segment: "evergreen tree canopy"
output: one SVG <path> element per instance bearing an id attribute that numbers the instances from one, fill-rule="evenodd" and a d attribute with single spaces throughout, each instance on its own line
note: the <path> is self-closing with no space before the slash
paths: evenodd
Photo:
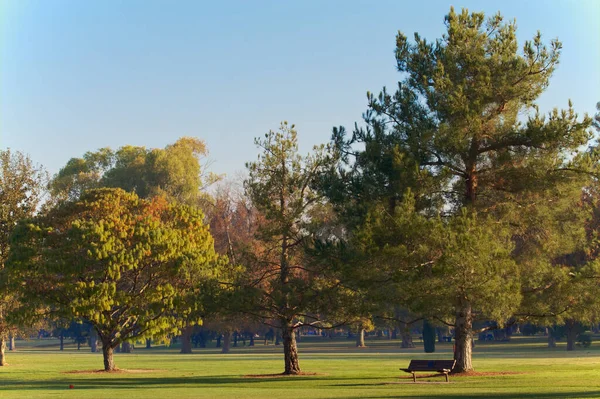
<path id="1" fill-rule="evenodd" d="M 332 140 L 341 163 L 334 178 L 327 182 L 328 195 L 346 215 L 362 215 L 349 220 L 349 225 L 358 227 L 357 239 L 373 228 L 373 220 L 378 221 L 379 229 L 392 226 L 398 210 L 407 221 L 406 200 L 413 206 L 413 218 L 441 218 L 434 231 L 425 223 L 410 224 L 423 227 L 432 234 L 416 234 L 424 239 L 417 245 L 405 232 L 398 235 L 377 233 L 390 241 L 377 243 L 382 252 L 395 252 L 387 263 L 412 270 L 421 265 L 429 265 L 421 273 L 387 272 L 386 277 L 397 276 L 396 284 L 414 287 L 430 286 L 430 306 L 447 305 L 446 311 L 437 315 L 455 319 L 457 372 L 471 370 L 472 323 L 475 317 L 507 317 L 519 308 L 522 288 L 530 286 L 530 281 L 520 281 L 522 276 L 544 278 L 554 267 L 559 247 L 549 248 L 539 239 L 536 253 L 542 260 L 532 261 L 522 249 L 519 237 L 533 238 L 548 216 L 550 202 L 564 199 L 568 192 L 571 203 L 579 198 L 572 194 L 584 186 L 582 177 L 593 167 L 594 153 L 586 150 L 593 135 L 589 129 L 592 121 L 587 115 L 580 119 L 570 103 L 567 110 L 555 109 L 545 116 L 538 111 L 535 101 L 548 86 L 549 80 L 558 64 L 562 45 L 557 39 L 545 46 L 539 33 L 520 50 L 516 38 L 516 22 L 505 22 L 500 14 L 486 19 L 483 13 L 455 12 L 452 7 L 445 20 L 447 30 L 441 39 L 430 42 L 416 34 L 412 43 L 400 31 L 396 38 L 396 61 L 401 77 L 397 90 L 391 95 L 385 88 L 378 96 L 368 93 L 369 108 L 364 116 L 366 127 L 356 127 L 351 137 L 347 138 L 343 128 L 334 129 Z M 429 263 L 420 259 L 411 266 L 409 260 L 419 253 L 429 255 Z M 558 236 L 560 230 L 545 228 L 547 236 Z M 403 294 L 413 291 L 416 300 L 423 291 L 407 288 Z M 386 212 L 369 210 L 373 207 L 384 208 Z M 411 247 L 420 248 L 417 252 L 406 249 Z M 373 219 L 373 212 L 383 216 Z"/>

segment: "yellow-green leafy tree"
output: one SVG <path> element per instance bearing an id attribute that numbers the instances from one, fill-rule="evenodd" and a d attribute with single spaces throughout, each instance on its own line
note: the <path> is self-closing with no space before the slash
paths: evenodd
<path id="1" fill-rule="evenodd" d="M 209 286 L 216 278 L 218 258 L 214 250 L 213 240 L 205 223 L 202 212 L 192 207 L 171 203 L 159 196 L 149 200 L 140 199 L 136 194 L 117 189 L 104 188 L 86 191 L 77 201 L 63 203 L 42 216 L 19 223 L 12 236 L 10 256 L 5 268 L 5 284 L 12 287 L 23 305 L 16 314 L 23 320 L 30 320 L 40 308 L 66 319 L 74 318 L 90 322 L 97 332 L 103 347 L 104 369 L 109 372 L 116 369 L 112 351 L 124 341 L 178 332 L 191 316 L 201 314 L 200 287 Z"/>

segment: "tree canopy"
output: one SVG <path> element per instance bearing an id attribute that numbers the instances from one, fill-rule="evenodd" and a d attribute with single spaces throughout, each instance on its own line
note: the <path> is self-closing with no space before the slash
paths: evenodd
<path id="1" fill-rule="evenodd" d="M 554 39 L 546 47 L 539 33 L 519 51 L 515 22 L 505 23 L 500 13 L 486 20 L 483 13 L 456 12 L 452 8 L 445 19 L 447 31 L 440 39 L 430 42 L 415 34 L 413 43 L 401 32 L 396 37 L 396 63 L 402 78 L 394 95 L 384 89 L 378 96 L 368 93 L 369 108 L 365 114 L 366 128 L 357 127 L 348 139 L 343 128 L 333 130 L 333 140 L 341 163 L 337 176 L 327 187 L 331 199 L 338 202 L 338 208 L 363 209 L 359 226 L 367 221 L 371 204 L 385 204 L 388 218 L 392 219 L 408 193 L 413 197 L 413 217 L 442 218 L 436 228 L 449 234 L 441 241 L 435 242 L 436 233 L 427 238 L 420 244 L 430 248 L 430 269 L 445 276 L 433 291 L 439 294 L 446 293 L 444 303 L 451 305 L 443 314 L 455 320 L 457 372 L 472 370 L 470 351 L 474 316 L 493 317 L 483 306 L 492 296 L 499 309 L 518 309 L 521 294 L 520 287 L 529 283 L 517 280 L 523 276 L 514 265 L 518 259 L 525 266 L 524 258 L 511 259 L 514 233 L 535 230 L 533 224 L 541 220 L 522 218 L 521 211 L 562 197 L 574 184 L 580 191 L 584 184 L 580 172 L 589 172 L 593 158 L 585 150 L 592 137 L 589 117 L 579 118 L 569 102 L 568 110 L 554 110 L 545 116 L 538 112 L 535 101 L 547 86 L 560 57 L 561 43 Z M 413 274 L 397 273 L 407 286 L 432 285 L 437 281 L 425 272 Z M 390 236 L 391 241 L 382 246 L 403 244 Z M 551 264 L 550 257 L 557 255 L 538 251 Z M 468 296 L 460 287 L 473 287 Z M 455 281 L 450 291 L 445 287 L 448 281 Z M 441 301 L 432 297 L 431 306 Z"/>
<path id="2" fill-rule="evenodd" d="M 113 349 L 124 341 L 139 337 L 154 337 L 177 332 L 188 315 L 196 313 L 201 303 L 196 297 L 189 301 L 188 293 L 197 293 L 196 288 L 216 277 L 217 256 L 213 247 L 213 241 L 200 211 L 191 207 L 170 203 L 160 196 L 147 201 L 120 189 L 98 189 L 86 191 L 78 201 L 67 202 L 36 218 L 22 221 L 16 228 L 11 240 L 11 255 L 5 269 L 7 283 L 14 288 L 22 302 L 28 304 L 20 309 L 20 318 L 32 318 L 39 309 L 67 319 L 75 318 L 89 321 L 97 331 L 103 346 L 105 371 L 116 369 L 112 357 Z"/>

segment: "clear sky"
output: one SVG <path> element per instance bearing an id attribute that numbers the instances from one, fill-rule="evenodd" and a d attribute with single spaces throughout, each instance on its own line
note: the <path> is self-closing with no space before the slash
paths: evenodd
<path id="1" fill-rule="evenodd" d="M 313 145 L 326 142 L 334 125 L 352 126 L 366 109 L 366 91 L 378 92 L 383 86 L 394 87 L 398 77 L 393 56 L 396 32 L 400 30 L 411 37 L 416 30 L 431 41 L 444 33 L 443 18 L 451 6 L 492 14 L 499 11 L 507 18 L 516 18 L 521 43 L 540 30 L 547 41 L 557 36 L 564 44 L 561 63 L 540 103 L 542 110 L 566 106 L 570 97 L 577 111 L 593 114 L 600 97 L 600 0 L 547 1 L 364 1 L 342 0 L 291 1 L 45 0 L 0 0 L 0 148 L 10 147 L 27 153 L 54 174 L 70 159 L 104 146 L 115 148 L 127 144 L 161 148 L 183 135 L 200 137 L 207 142 L 214 172 L 232 174 L 257 155 L 252 139 L 278 126 L 283 119 L 297 124 L 302 151 L 307 152 Z"/>

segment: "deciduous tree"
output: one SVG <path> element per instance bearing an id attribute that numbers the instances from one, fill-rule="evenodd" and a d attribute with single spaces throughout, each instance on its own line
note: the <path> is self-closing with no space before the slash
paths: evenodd
<path id="1" fill-rule="evenodd" d="M 19 220 L 34 216 L 42 202 L 46 191 L 45 188 L 48 178 L 47 174 L 42 167 L 34 165 L 30 158 L 22 153 L 9 150 L 0 150 L 0 272 L 4 267 L 10 247 L 9 238 Z M 15 326 L 9 324 L 6 318 L 17 304 L 12 292 L 2 287 L 0 291 L 0 366 L 5 365 L 5 353 L 6 343 L 10 330 L 14 330 Z"/>
<path id="2" fill-rule="evenodd" d="M 62 204 L 40 217 L 20 222 L 12 236 L 10 257 L 5 269 L 8 283 L 16 289 L 25 306 L 20 309 L 21 320 L 29 320 L 33 316 L 31 310 L 42 308 L 66 319 L 76 318 L 89 322 L 97 332 L 103 347 L 104 369 L 109 372 L 116 369 L 112 351 L 124 341 L 136 338 L 161 336 L 167 333 L 176 333 L 191 315 L 198 315 L 197 289 L 215 278 L 217 258 L 208 228 L 204 223 L 203 213 L 194 208 L 169 202 L 162 197 L 145 200 L 119 189 L 97 189 L 85 192 L 79 200 Z"/>

